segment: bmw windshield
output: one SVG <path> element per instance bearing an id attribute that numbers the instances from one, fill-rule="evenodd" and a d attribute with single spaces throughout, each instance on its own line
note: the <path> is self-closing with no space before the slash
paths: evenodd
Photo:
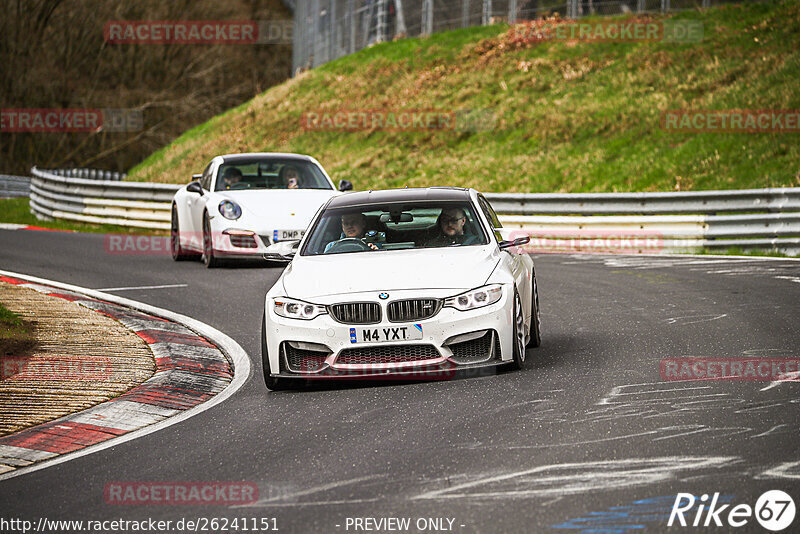
<path id="1" fill-rule="evenodd" d="M 467 202 L 425 202 L 421 203 L 399 203 L 326 210 L 313 227 L 301 254 L 305 256 L 331 254 L 458 246 L 486 245 L 488 238 L 471 204 Z"/>

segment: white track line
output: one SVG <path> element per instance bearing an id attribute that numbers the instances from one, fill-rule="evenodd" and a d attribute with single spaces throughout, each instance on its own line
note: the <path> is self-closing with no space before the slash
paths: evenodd
<path id="1" fill-rule="evenodd" d="M 188 287 L 188 284 L 170 284 L 166 285 L 137 286 L 120 287 L 100 288 L 94 291 L 123 291 L 134 290 L 157 289 L 186 287 Z"/>
<path id="2" fill-rule="evenodd" d="M 213 327 L 187 316 L 118 296 L 55 281 L 8 271 L 0 270 L 0 275 L 12 277 L 71 291 L 124 306 L 180 323 L 216 344 L 232 361 L 234 374 L 234 378 L 224 390 L 209 400 L 169 418 L 126 434 L 77 451 L 61 455 L 51 460 L 47 460 L 0 475 L 0 481 L 36 471 L 115 446 L 139 438 L 183 421 L 209 409 L 230 397 L 244 385 L 252 371 L 249 356 L 233 339 Z"/>

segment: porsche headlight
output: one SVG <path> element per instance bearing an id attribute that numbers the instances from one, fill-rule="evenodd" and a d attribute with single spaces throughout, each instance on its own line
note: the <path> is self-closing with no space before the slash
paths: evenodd
<path id="1" fill-rule="evenodd" d="M 295 319 L 308 320 L 313 319 L 318 316 L 327 313 L 325 306 L 317 305 L 294 299 L 283 297 L 278 297 L 273 299 L 273 308 L 276 314 L 283 317 Z"/>
<path id="2" fill-rule="evenodd" d="M 493 284 L 479 288 L 451 297 L 445 299 L 444 306 L 448 307 L 452 307 L 463 311 L 482 307 L 496 303 L 502 296 L 503 291 L 501 285 L 497 284 Z"/>
<path id="3" fill-rule="evenodd" d="M 242 215 L 242 211 L 240 206 L 236 203 L 232 201 L 228 200 L 224 200 L 220 202 L 218 209 L 221 215 L 227 219 L 234 220 L 238 219 Z"/>

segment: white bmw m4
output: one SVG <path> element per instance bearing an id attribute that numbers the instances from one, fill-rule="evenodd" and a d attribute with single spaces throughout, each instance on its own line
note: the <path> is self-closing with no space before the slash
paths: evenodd
<path id="1" fill-rule="evenodd" d="M 459 370 L 506 364 L 521 369 L 527 349 L 541 343 L 537 285 L 532 258 L 518 249 L 530 240 L 527 235 L 511 240 L 487 200 L 474 189 L 435 187 L 431 188 L 357 192 L 330 198 L 314 218 L 301 241 L 274 244 L 270 251 L 292 260 L 266 296 L 262 327 L 262 361 L 266 386 L 270 389 L 283 389 L 311 379 L 352 378 L 401 378 L 414 379 L 449 377 Z"/>

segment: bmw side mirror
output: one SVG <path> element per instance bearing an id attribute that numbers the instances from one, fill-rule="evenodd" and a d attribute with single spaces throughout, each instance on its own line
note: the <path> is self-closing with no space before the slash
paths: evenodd
<path id="1" fill-rule="evenodd" d="M 517 247 L 526 244 L 530 242 L 530 236 L 524 236 L 515 239 L 511 241 L 504 240 L 499 242 L 499 247 L 501 250 L 506 249 L 512 247 Z"/>
<path id="2" fill-rule="evenodd" d="M 353 186 L 351 182 L 347 180 L 341 180 L 338 187 L 339 191 L 343 192 L 352 190 Z"/>
<path id="3" fill-rule="evenodd" d="M 299 247 L 300 240 L 294 240 L 290 241 L 285 241 L 274 243 L 267 247 L 267 251 L 263 255 L 263 259 L 270 261 L 290 261 L 295 255 Z"/>
<path id="4" fill-rule="evenodd" d="M 202 187 L 198 181 L 192 181 L 194 182 L 190 182 L 187 186 L 187 191 L 194 193 L 196 193 L 202 196 L 204 194 L 203 191 Z"/>

